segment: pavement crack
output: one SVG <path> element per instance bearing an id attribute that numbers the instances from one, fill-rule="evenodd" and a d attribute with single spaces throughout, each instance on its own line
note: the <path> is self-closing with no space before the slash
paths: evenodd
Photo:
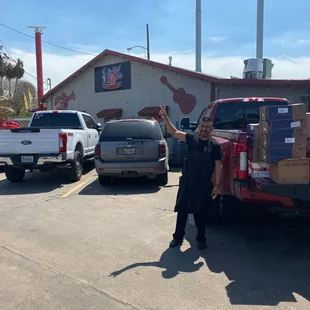
<path id="1" fill-rule="evenodd" d="M 24 254 L 3 244 L 0 244 L 0 247 L 5 250 L 11 253 L 20 257 L 25 260 L 49 271 L 57 275 L 59 275 L 66 278 L 81 284 L 85 286 L 85 287 L 114 301 L 125 306 L 130 307 L 135 310 L 143 310 L 143 309 L 136 306 L 130 304 L 121 300 L 90 284 L 85 280 L 77 278 L 61 271 L 57 270 L 54 268 L 40 262 L 32 258 L 31 258 Z"/>

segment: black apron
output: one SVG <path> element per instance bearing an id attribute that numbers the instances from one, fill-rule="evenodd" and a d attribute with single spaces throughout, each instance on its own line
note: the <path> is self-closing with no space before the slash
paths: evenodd
<path id="1" fill-rule="evenodd" d="M 210 139 L 207 146 L 202 150 L 197 150 L 196 148 L 198 141 L 194 140 L 187 158 L 184 163 L 182 174 L 180 178 L 179 187 L 176 204 L 174 211 L 179 212 L 196 213 L 198 214 L 206 212 L 206 208 L 212 203 L 212 199 L 211 195 L 213 187 L 211 179 L 214 172 L 215 162 L 212 155 L 213 143 L 211 139 Z"/>

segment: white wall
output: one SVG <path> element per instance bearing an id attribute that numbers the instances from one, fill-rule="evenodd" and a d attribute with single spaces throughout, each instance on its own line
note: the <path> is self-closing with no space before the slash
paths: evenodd
<path id="1" fill-rule="evenodd" d="M 122 117 L 135 117 L 142 108 L 149 106 L 169 105 L 169 115 L 173 123 L 181 120 L 185 115 L 180 111 L 179 107 L 173 100 L 173 93 L 164 85 L 160 81 L 160 77 L 164 75 L 175 88 L 184 87 L 186 92 L 193 94 L 196 98 L 197 102 L 193 111 L 188 115 L 192 120 L 196 120 L 205 106 L 210 102 L 210 95 L 211 87 L 209 82 L 173 73 L 135 62 L 131 62 L 131 90 L 126 90 L 112 91 L 99 93 L 95 93 L 94 78 L 94 68 L 100 66 L 122 62 L 128 60 L 112 56 L 107 56 L 96 64 L 95 66 L 90 68 L 68 84 L 47 99 L 48 109 L 55 108 L 51 104 L 51 99 L 54 103 L 55 98 L 63 92 L 69 95 L 73 89 L 77 98 L 69 102 L 69 109 L 83 110 L 90 114 L 96 118 L 96 114 L 103 109 L 119 108 L 123 109 Z"/>

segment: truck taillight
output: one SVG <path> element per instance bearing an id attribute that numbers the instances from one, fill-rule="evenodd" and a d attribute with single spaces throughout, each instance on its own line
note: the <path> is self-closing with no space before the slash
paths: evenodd
<path id="1" fill-rule="evenodd" d="M 59 133 L 59 152 L 66 152 L 67 150 L 67 142 L 68 138 L 66 133 Z"/>
<path id="2" fill-rule="evenodd" d="M 96 159 L 100 159 L 101 157 L 101 148 L 100 144 L 97 144 L 95 148 L 94 158 Z"/>
<path id="3" fill-rule="evenodd" d="M 233 152 L 235 160 L 234 159 L 235 173 L 235 177 L 238 179 L 243 180 L 247 178 L 248 176 L 248 166 L 247 149 L 247 145 L 245 144 L 240 144 L 236 143 L 235 145 L 234 143 L 234 148 Z"/>
<path id="4" fill-rule="evenodd" d="M 159 143 L 159 157 L 162 158 L 166 157 L 166 144 L 164 143 Z"/>

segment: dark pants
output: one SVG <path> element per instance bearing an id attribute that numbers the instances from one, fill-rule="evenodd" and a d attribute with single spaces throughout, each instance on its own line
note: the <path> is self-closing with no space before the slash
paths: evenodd
<path id="1" fill-rule="evenodd" d="M 182 211 L 177 213 L 176 229 L 174 235 L 173 233 L 173 238 L 177 240 L 183 240 L 183 239 L 185 235 L 185 230 L 187 222 L 188 214 L 187 212 Z M 206 240 L 205 234 L 206 232 L 206 215 L 204 214 L 193 214 L 194 216 L 197 232 L 196 240 L 199 242 L 200 241 L 205 242 Z"/>

